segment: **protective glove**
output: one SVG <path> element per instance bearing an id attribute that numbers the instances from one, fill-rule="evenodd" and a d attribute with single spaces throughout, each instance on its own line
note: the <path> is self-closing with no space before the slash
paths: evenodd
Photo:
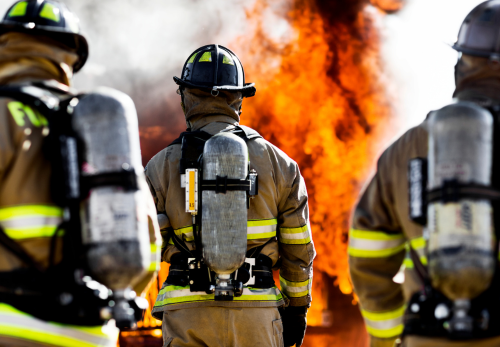
<path id="1" fill-rule="evenodd" d="M 284 346 L 289 347 L 296 345 L 297 347 L 301 346 L 303 341 L 307 325 L 307 321 L 306 317 L 307 313 L 307 306 L 289 306 L 279 311 L 280 312 L 282 319 L 283 328 Z"/>

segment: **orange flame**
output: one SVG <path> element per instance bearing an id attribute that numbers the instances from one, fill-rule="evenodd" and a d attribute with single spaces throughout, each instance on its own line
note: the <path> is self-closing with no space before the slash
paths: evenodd
<path id="1" fill-rule="evenodd" d="M 288 15 L 296 38 L 285 45 L 270 38 L 263 30 L 263 13 L 269 9 L 268 2 L 261 0 L 247 15 L 256 28 L 253 38 L 241 38 L 238 42 L 240 50 L 236 50 L 242 56 L 248 80 L 257 83 L 257 96 L 244 102 L 242 123 L 254 128 L 298 162 L 308 188 L 313 236 L 318 255 L 314 265 L 316 271 L 321 271 L 338 278 L 338 284 L 343 293 L 351 293 L 352 289 L 347 275 L 347 236 L 350 213 L 361 187 L 372 167 L 383 128 L 378 126 L 388 120 L 391 110 L 388 98 L 380 78 L 382 67 L 379 49 L 380 40 L 375 26 L 379 13 L 375 11 L 363 10 L 356 12 L 351 20 L 334 22 L 322 17 L 318 7 L 312 2 L 298 1 Z M 277 61 L 281 62 L 278 67 L 266 65 Z"/>

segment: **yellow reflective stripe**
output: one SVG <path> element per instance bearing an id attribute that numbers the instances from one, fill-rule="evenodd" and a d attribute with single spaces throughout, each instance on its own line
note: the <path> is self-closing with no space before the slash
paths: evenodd
<path id="1" fill-rule="evenodd" d="M 417 237 L 419 238 L 412 239 L 410 240 L 410 244 L 413 249 L 417 250 L 425 248 L 426 244 L 426 240 L 422 237 Z"/>
<path id="2" fill-rule="evenodd" d="M 398 253 L 403 250 L 404 250 L 405 247 L 404 244 L 390 249 L 378 250 L 363 250 L 357 249 L 350 247 L 348 247 L 348 254 L 354 257 L 371 258 L 383 258 L 391 256 Z"/>
<path id="3" fill-rule="evenodd" d="M 173 304 L 193 302 L 210 301 L 214 301 L 214 294 L 207 294 L 204 292 L 191 292 L 188 286 L 184 287 L 180 286 L 169 285 L 161 289 L 154 306 L 156 308 Z M 263 289 L 248 287 L 245 286 L 243 290 L 243 295 L 240 297 L 234 297 L 234 301 L 267 301 L 278 302 L 282 300 L 283 298 L 281 293 L 277 287 Z"/>
<path id="4" fill-rule="evenodd" d="M 15 5 L 14 6 L 8 14 L 8 18 L 9 17 L 26 16 L 27 7 L 28 3 L 25 1 L 22 2 L 20 2 Z"/>
<path id="5" fill-rule="evenodd" d="M 388 257 L 398 253 L 406 247 L 404 235 L 400 234 L 389 234 L 385 232 L 377 231 L 368 231 L 355 229 L 351 229 L 350 234 L 348 250 L 348 254 L 353 257 L 376 258 Z"/>
<path id="6" fill-rule="evenodd" d="M 352 228 L 350 231 L 350 237 L 353 238 L 371 240 L 397 240 L 404 239 L 404 236 L 401 234 L 389 234 L 384 232 L 376 231 L 370 231 L 354 229 Z"/>
<path id="7" fill-rule="evenodd" d="M 194 241 L 193 226 L 191 225 L 192 226 L 188 226 L 177 229 L 174 229 L 175 234 L 178 236 L 180 236 L 184 235 L 185 241 L 192 242 L 190 241 Z"/>
<path id="8" fill-rule="evenodd" d="M 187 63 L 194 63 L 194 61 L 196 57 L 198 54 L 199 53 L 194 53 L 189 59 Z"/>
<path id="9" fill-rule="evenodd" d="M 24 206 L 19 206 L 0 208 L 0 226 L 2 226 L 5 232 L 10 238 L 19 240 L 22 239 L 42 237 L 52 237 L 62 221 L 63 210 L 59 207 L 44 205 L 26 205 Z M 64 231 L 60 230 L 59 236 L 64 235 Z"/>
<path id="10" fill-rule="evenodd" d="M 307 244 L 311 242 L 311 238 L 310 229 L 309 225 L 305 225 L 297 228 L 286 228 L 280 227 L 279 242 L 285 244 Z"/>
<path id="11" fill-rule="evenodd" d="M 277 223 L 277 219 L 269 219 L 265 220 L 247 220 L 247 240 L 260 239 L 265 239 L 277 236 L 276 235 Z"/>
<path id="12" fill-rule="evenodd" d="M 410 244 L 412 248 L 416 251 L 419 256 L 419 260 L 425 267 L 428 263 L 428 259 L 427 259 L 425 251 L 426 247 L 426 241 L 423 237 L 419 237 L 410 240 Z"/>
<path id="13" fill-rule="evenodd" d="M 411 258 L 405 258 L 403 262 L 403 264 L 406 268 L 410 269 L 413 269 L 414 268 L 414 264 Z"/>
<path id="14" fill-rule="evenodd" d="M 60 21 L 60 9 L 55 6 L 49 3 L 45 3 L 39 15 L 43 18 L 58 22 Z"/>
<path id="15" fill-rule="evenodd" d="M 367 311 L 362 309 L 361 312 L 365 322 L 367 330 L 372 336 L 380 338 L 388 338 L 395 337 L 401 334 L 403 330 L 403 317 L 405 310 L 405 306 L 404 306 L 392 311 L 378 313 L 372 312 Z"/>
<path id="16" fill-rule="evenodd" d="M 161 263 L 160 256 L 160 250 L 157 244 L 153 242 L 150 246 L 151 257 L 150 264 L 148 271 L 156 271 L 160 269 L 160 261 Z"/>
<path id="17" fill-rule="evenodd" d="M 224 53 L 223 56 L 223 60 L 222 62 L 223 64 L 234 65 L 234 63 L 231 57 L 230 57 Z"/>
<path id="18" fill-rule="evenodd" d="M 47 344 L 64 347 L 112 347 L 116 346 L 119 330 L 109 325 L 105 326 L 81 327 L 43 321 L 22 312 L 9 305 L 0 303 L 0 335 Z"/>
<path id="19" fill-rule="evenodd" d="M 203 54 L 199 60 L 199 62 L 210 62 L 212 61 L 211 52 L 207 52 L 203 53 Z"/>
<path id="20" fill-rule="evenodd" d="M 308 295 L 310 292 L 313 280 L 309 279 L 305 281 L 296 282 L 287 280 L 280 276 L 281 288 L 285 295 L 289 297 L 302 297 Z"/>
<path id="21" fill-rule="evenodd" d="M 62 217 L 64 211 L 60 208 L 55 206 L 45 205 L 22 205 L 24 206 L 19 206 L 0 208 L 0 221 L 12 218 L 34 215 L 40 215 L 50 217 Z"/>
<path id="22" fill-rule="evenodd" d="M 5 228 L 6 235 L 13 239 L 19 240 L 24 239 L 30 238 L 47 237 L 53 237 L 58 227 L 56 226 L 44 226 L 42 227 L 31 228 L 17 229 Z M 57 236 L 64 236 L 64 230 L 61 230 Z"/>

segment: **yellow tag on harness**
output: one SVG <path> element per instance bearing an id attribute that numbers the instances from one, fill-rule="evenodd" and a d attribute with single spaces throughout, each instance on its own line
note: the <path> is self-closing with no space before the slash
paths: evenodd
<path id="1" fill-rule="evenodd" d="M 196 215 L 198 211 L 198 169 L 186 169 L 185 179 L 186 179 L 185 189 L 186 199 L 186 212 Z"/>

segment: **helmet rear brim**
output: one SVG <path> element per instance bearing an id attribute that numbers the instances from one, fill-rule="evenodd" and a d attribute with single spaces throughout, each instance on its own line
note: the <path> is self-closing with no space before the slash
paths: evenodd
<path id="1" fill-rule="evenodd" d="M 210 91 L 214 90 L 231 91 L 235 92 L 236 91 L 242 92 L 243 97 L 251 97 L 255 95 L 256 91 L 255 84 L 253 83 L 247 83 L 242 87 L 228 85 L 222 86 L 217 86 L 213 87 L 202 85 L 196 84 L 189 82 L 183 80 L 175 76 L 173 78 L 176 84 L 180 86 L 191 88 L 200 89 Z"/>

